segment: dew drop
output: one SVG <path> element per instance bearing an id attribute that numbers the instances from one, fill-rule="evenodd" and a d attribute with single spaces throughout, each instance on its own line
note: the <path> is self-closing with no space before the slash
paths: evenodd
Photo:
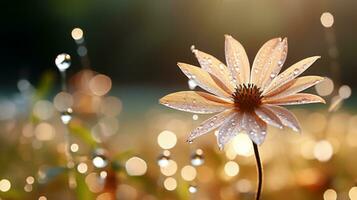
<path id="1" fill-rule="evenodd" d="M 200 166 L 204 163 L 204 159 L 203 152 L 201 149 L 198 149 L 192 154 L 191 159 L 191 164 L 194 166 Z"/>
<path id="2" fill-rule="evenodd" d="M 66 111 L 61 114 L 61 120 L 63 124 L 67 124 L 71 121 L 72 117 L 72 109 L 70 108 L 68 108 L 67 111 Z"/>
<path id="3" fill-rule="evenodd" d="M 195 45 L 191 45 L 190 50 L 191 48 L 192 53 L 196 54 L 198 50 L 195 48 Z"/>
<path id="4" fill-rule="evenodd" d="M 197 86 L 197 84 L 193 79 L 189 79 L 188 82 L 189 89 L 194 90 Z"/>
<path id="5" fill-rule="evenodd" d="M 70 67 L 71 63 L 71 58 L 69 54 L 63 53 L 61 54 L 60 54 L 56 57 L 55 62 L 55 63 L 57 67 L 60 71 L 64 71 L 68 69 Z"/>
<path id="6" fill-rule="evenodd" d="M 165 153 L 160 154 L 160 156 L 158 158 L 157 162 L 160 167 L 164 167 L 168 166 L 170 159 L 170 152 L 168 151 L 163 152 Z"/>
<path id="7" fill-rule="evenodd" d="M 295 68 L 293 72 L 295 76 L 296 75 L 299 73 L 299 69 L 297 67 L 296 70 Z"/>
<path id="8" fill-rule="evenodd" d="M 106 153 L 104 149 L 99 148 L 95 150 L 93 156 L 92 161 L 93 165 L 97 168 L 103 168 L 107 166 L 108 164 L 108 160 L 106 156 Z"/>
<path id="9" fill-rule="evenodd" d="M 188 191 L 191 193 L 196 193 L 198 191 L 198 187 L 195 185 L 191 185 L 188 187 Z"/>

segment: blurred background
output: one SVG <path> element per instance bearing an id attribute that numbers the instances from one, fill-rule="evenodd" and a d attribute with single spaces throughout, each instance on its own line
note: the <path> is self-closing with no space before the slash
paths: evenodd
<path id="1" fill-rule="evenodd" d="M 357 199 L 357 162 L 354 156 L 357 151 L 357 132 L 356 97 L 353 92 L 357 87 L 357 81 L 354 76 L 357 72 L 355 56 L 357 43 L 355 23 L 357 2 L 352 0 L 282 1 L 207 0 L 153 1 L 136 0 L 79 1 L 46 1 L 32 0 L 3 2 L 3 10 L 0 14 L 2 44 L 0 50 L 1 67 L 0 86 L 0 199 L 94 199 L 98 200 L 123 199 L 243 199 L 253 199 L 256 186 L 256 176 L 254 156 L 250 141 L 244 134 L 240 134 L 222 151 L 218 150 L 214 134 L 210 134 L 189 145 L 185 142 L 187 134 L 208 116 L 182 113 L 158 105 L 158 98 L 173 91 L 196 89 L 196 84 L 185 77 L 176 66 L 178 61 L 199 65 L 190 49 L 191 45 L 224 61 L 224 34 L 230 34 L 244 45 L 251 62 L 262 44 L 273 37 L 288 37 L 289 51 L 284 68 L 306 57 L 317 55 L 323 56 L 305 73 L 329 77 L 310 91 L 324 97 L 328 103 L 324 105 L 310 105 L 291 108 L 301 122 L 303 129 L 301 136 L 286 129 L 282 131 L 270 127 L 268 138 L 261 148 L 265 172 L 263 199 L 301 199 L 314 200 Z"/>

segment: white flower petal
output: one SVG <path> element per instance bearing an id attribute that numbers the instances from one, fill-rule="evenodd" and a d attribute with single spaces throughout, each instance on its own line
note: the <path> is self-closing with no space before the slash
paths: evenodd
<path id="1" fill-rule="evenodd" d="M 231 73 L 233 82 L 235 83 L 235 85 L 246 83 L 249 83 L 250 73 L 250 66 L 248 58 L 244 48 L 240 43 L 231 36 L 229 35 L 225 35 L 225 53 L 227 65 Z"/>
<path id="2" fill-rule="evenodd" d="M 316 60 L 320 58 L 320 56 L 313 56 L 315 57 L 310 57 L 302 60 L 297 63 L 296 63 L 287 69 L 279 75 L 271 82 L 269 86 L 265 88 L 263 92 L 264 94 L 268 93 L 273 90 L 287 83 L 292 80 L 296 77 L 298 76 L 311 66 Z"/>
<path id="3" fill-rule="evenodd" d="M 275 90 L 271 90 L 270 92 L 266 94 L 262 94 L 263 96 L 267 96 L 276 98 L 279 97 L 283 97 L 298 93 L 317 84 L 323 80 L 324 80 L 324 78 L 319 76 L 303 76 L 305 77 L 300 77 L 292 80 L 287 83 L 286 83 L 280 87 L 276 88 Z"/>
<path id="4" fill-rule="evenodd" d="M 230 93 L 234 92 L 235 85 L 232 84 L 229 71 L 225 64 L 224 64 L 216 58 L 213 56 L 204 52 L 200 51 L 196 49 L 192 50 L 198 60 L 199 63 L 202 68 L 203 69 L 214 76 L 224 84 L 230 91 Z"/>
<path id="5" fill-rule="evenodd" d="M 286 59 L 287 53 L 287 40 L 285 37 L 282 41 L 279 37 L 278 39 L 274 39 L 267 42 L 258 53 L 254 61 L 253 65 L 252 76 L 252 80 L 251 82 L 255 84 L 263 90 L 267 86 L 271 83 L 271 82 L 277 75 L 280 71 Z"/>
<path id="6" fill-rule="evenodd" d="M 160 103 L 166 106 L 179 110 L 193 113 L 206 114 L 220 112 L 225 110 L 233 106 L 232 102 L 226 101 L 215 96 L 204 92 L 186 91 L 182 91 L 180 92 L 172 93 L 160 99 Z"/>
<path id="7" fill-rule="evenodd" d="M 265 77 L 269 76 L 266 71 L 270 71 L 270 73 L 272 73 L 272 69 L 277 67 L 280 71 L 280 69 L 284 62 L 286 57 L 286 53 L 288 53 L 284 51 L 285 47 L 287 52 L 287 45 L 284 46 L 282 45 L 286 44 L 286 40 L 282 41 L 281 38 L 275 38 L 268 41 L 261 47 L 256 56 L 253 62 L 250 82 L 256 85 L 260 88 L 263 86 L 264 81 Z M 276 74 L 271 76 L 273 77 L 274 78 Z M 285 52 L 284 54 L 281 52 Z"/>
<path id="8" fill-rule="evenodd" d="M 267 132 L 267 127 L 266 123 L 262 121 L 259 117 L 254 114 L 252 114 L 244 113 L 243 117 L 242 126 L 242 130 L 245 130 L 248 135 L 253 142 L 259 145 L 263 143 L 265 139 Z"/>
<path id="9" fill-rule="evenodd" d="M 223 124 L 225 120 L 231 117 L 235 114 L 234 110 L 226 110 L 208 119 L 203 122 L 196 128 L 191 132 L 187 140 L 189 142 L 191 142 L 198 137 L 203 135 L 209 132 L 210 131 L 215 129 Z"/>
<path id="10" fill-rule="evenodd" d="M 218 96 L 223 97 L 229 98 L 230 94 L 228 93 L 220 87 L 218 85 L 215 80 L 213 80 L 210 74 L 202 69 L 198 67 L 191 65 L 183 63 L 178 63 L 179 68 L 180 68 L 185 75 L 190 79 L 194 80 L 197 84 L 200 87 L 205 90 Z"/>
<path id="11" fill-rule="evenodd" d="M 275 115 L 275 113 L 269 109 L 264 105 L 261 106 L 255 109 L 255 112 L 258 117 L 268 124 L 269 124 L 278 128 L 282 129 L 283 127 L 283 125 L 279 117 Z"/>
<path id="12" fill-rule="evenodd" d="M 241 126 L 243 113 L 237 112 L 231 117 L 227 119 L 224 123 L 218 130 L 217 140 L 219 148 L 222 150 L 227 143 L 235 136 L 239 133 Z"/>
<path id="13" fill-rule="evenodd" d="M 293 130 L 297 132 L 300 132 L 301 129 L 298 121 L 293 113 L 292 113 L 287 109 L 283 107 L 279 106 L 269 105 L 265 105 L 265 106 L 273 111 L 279 118 L 284 125 L 285 126 L 289 127 Z"/>
<path id="14" fill-rule="evenodd" d="M 273 98 L 267 97 L 262 99 L 262 101 L 264 104 L 283 105 L 297 105 L 301 104 L 320 103 L 326 103 L 325 100 L 320 97 L 316 95 L 304 93 L 298 93 L 296 94 L 290 95 L 285 97 L 277 98 L 271 97 Z"/>

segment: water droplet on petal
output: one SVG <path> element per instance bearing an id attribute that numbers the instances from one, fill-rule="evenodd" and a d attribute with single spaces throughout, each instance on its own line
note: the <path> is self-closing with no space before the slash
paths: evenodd
<path id="1" fill-rule="evenodd" d="M 192 79 L 188 80 L 188 85 L 191 90 L 193 90 L 197 87 L 197 83 Z"/>
<path id="2" fill-rule="evenodd" d="M 296 75 L 299 73 L 299 69 L 297 67 L 296 70 L 295 68 L 293 72 L 295 76 Z"/>

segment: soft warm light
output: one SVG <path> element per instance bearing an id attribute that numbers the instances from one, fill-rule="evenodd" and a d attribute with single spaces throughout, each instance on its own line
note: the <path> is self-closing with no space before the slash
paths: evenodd
<path id="1" fill-rule="evenodd" d="M 323 131 L 327 124 L 327 117 L 323 114 L 319 112 L 314 112 L 310 114 L 304 119 L 306 119 L 305 126 L 309 131 L 314 133 L 318 133 L 322 131 Z"/>
<path id="2" fill-rule="evenodd" d="M 147 170 L 147 166 L 146 162 L 142 159 L 138 157 L 133 157 L 126 161 L 125 167 L 127 172 L 130 176 L 141 176 L 145 174 Z"/>
<path id="3" fill-rule="evenodd" d="M 29 184 L 26 184 L 24 187 L 24 191 L 27 192 L 31 192 L 33 190 L 33 186 Z"/>
<path id="4" fill-rule="evenodd" d="M 112 82 L 110 78 L 108 76 L 101 74 L 99 74 L 95 76 L 89 81 L 89 88 L 93 94 L 100 96 L 102 96 L 108 93 L 110 90 L 112 86 Z"/>
<path id="5" fill-rule="evenodd" d="M 108 97 L 103 98 L 100 104 L 100 112 L 106 116 L 111 117 L 116 117 L 121 112 L 122 108 L 122 103 L 119 99 L 115 97 L 110 96 Z"/>
<path id="6" fill-rule="evenodd" d="M 239 171 L 239 166 L 236 162 L 232 161 L 228 161 L 225 165 L 224 168 L 224 172 L 225 170 L 226 175 L 232 177 L 238 175 Z"/>
<path id="7" fill-rule="evenodd" d="M 26 179 L 26 183 L 31 184 L 33 184 L 35 180 L 34 177 L 30 176 L 29 175 Z"/>
<path id="8" fill-rule="evenodd" d="M 352 92 L 350 87 L 348 85 L 344 85 L 340 87 L 338 92 L 340 97 L 344 99 L 346 99 L 350 97 Z"/>
<path id="9" fill-rule="evenodd" d="M 6 192 L 10 190 L 11 188 L 11 183 L 10 181 L 6 179 L 2 179 L 1 181 L 0 179 L 0 191 L 2 192 Z"/>
<path id="10" fill-rule="evenodd" d="M 233 148 L 236 153 L 236 154 L 247 157 L 252 156 L 254 153 L 253 146 L 252 148 L 252 143 L 248 135 L 246 134 L 238 134 L 233 140 L 232 142 Z"/>
<path id="11" fill-rule="evenodd" d="M 160 168 L 161 173 L 166 176 L 171 176 L 175 174 L 177 170 L 177 163 L 173 160 L 169 160 L 167 165 L 163 167 Z"/>
<path id="12" fill-rule="evenodd" d="M 75 40 L 81 40 L 83 37 L 83 30 L 79 28 L 74 28 L 71 33 L 72 38 Z"/>
<path id="13" fill-rule="evenodd" d="M 116 194 L 120 194 L 116 197 L 119 199 L 129 199 L 127 200 L 136 199 L 140 199 L 142 198 L 138 198 L 138 194 L 139 196 L 137 189 L 132 186 L 125 184 L 121 184 L 117 187 L 117 191 Z"/>
<path id="14" fill-rule="evenodd" d="M 330 95 L 333 91 L 334 87 L 334 85 L 333 81 L 329 78 L 325 78 L 324 80 L 319 83 L 315 86 L 316 91 L 318 94 L 318 95 L 322 96 L 326 96 Z"/>
<path id="15" fill-rule="evenodd" d="M 109 193 L 103 193 L 99 195 L 98 195 L 96 199 L 97 200 L 115 200 L 111 197 L 113 196 Z"/>
<path id="16" fill-rule="evenodd" d="M 83 174 L 87 172 L 88 168 L 87 164 L 82 162 L 83 163 L 79 163 L 77 167 L 78 172 Z"/>
<path id="17" fill-rule="evenodd" d="M 47 120 L 51 118 L 53 116 L 54 110 L 52 103 L 46 100 L 40 100 L 35 103 L 33 110 L 34 115 L 40 119 L 43 120 Z"/>
<path id="18" fill-rule="evenodd" d="M 324 200 L 335 200 L 337 199 L 337 195 L 336 191 L 332 189 L 329 189 L 325 191 L 323 195 Z"/>
<path id="19" fill-rule="evenodd" d="M 195 179 L 197 175 L 197 171 L 196 170 L 193 166 L 187 165 L 185 166 L 181 169 L 181 175 L 183 179 L 187 181 L 191 181 Z"/>
<path id="20" fill-rule="evenodd" d="M 353 187 L 350 189 L 348 194 L 350 199 L 353 200 L 357 200 L 357 187 L 355 187 L 357 186 Z"/>
<path id="21" fill-rule="evenodd" d="M 333 154 L 333 148 L 330 142 L 325 140 L 321 140 L 315 144 L 314 151 L 314 155 L 316 159 L 322 162 L 329 161 Z"/>
<path id="22" fill-rule="evenodd" d="M 101 171 L 100 173 L 100 177 L 103 179 L 105 179 L 107 176 L 107 172 L 105 171 Z"/>
<path id="23" fill-rule="evenodd" d="M 38 124 L 35 129 L 35 135 L 38 140 L 45 141 L 52 140 L 55 135 L 55 131 L 54 127 L 51 124 L 43 122 L 39 124 Z"/>
<path id="24" fill-rule="evenodd" d="M 71 144 L 70 148 L 72 152 L 76 152 L 80 149 L 79 148 L 78 144 L 74 143 L 72 144 Z"/>
<path id="25" fill-rule="evenodd" d="M 72 107 L 74 101 L 72 95 L 68 93 L 64 92 L 59 92 L 54 98 L 53 103 L 56 109 L 61 112 L 67 111 L 67 109 Z"/>
<path id="26" fill-rule="evenodd" d="M 87 175 L 85 179 L 86 184 L 88 185 L 88 189 L 92 192 L 97 193 L 101 191 L 102 191 L 103 187 L 103 184 L 100 183 L 99 178 L 96 173 L 91 173 Z"/>
<path id="27" fill-rule="evenodd" d="M 172 178 L 173 177 L 169 177 L 164 180 L 164 185 L 165 189 L 171 191 L 175 190 L 177 186 L 177 182 L 176 179 Z"/>
<path id="28" fill-rule="evenodd" d="M 239 180 L 236 184 L 236 186 L 239 192 L 243 193 L 247 193 L 251 191 L 252 189 L 252 185 L 250 181 L 246 179 L 241 179 L 243 180 Z"/>
<path id="29" fill-rule="evenodd" d="M 325 12 L 321 15 L 320 20 L 321 22 L 324 27 L 328 28 L 332 26 L 334 22 L 334 18 L 332 14 L 328 12 Z"/>
<path id="30" fill-rule="evenodd" d="M 47 197 L 43 196 L 41 196 L 37 199 L 40 200 L 47 200 Z"/>
<path id="31" fill-rule="evenodd" d="M 200 182 L 206 183 L 211 181 L 213 180 L 215 175 L 215 171 L 211 168 L 205 165 L 204 165 L 200 167 L 198 171 L 197 178 Z"/>
<path id="32" fill-rule="evenodd" d="M 173 148 L 176 144 L 177 142 L 177 138 L 175 134 L 175 133 L 166 130 L 162 132 L 158 135 L 157 141 L 160 147 L 164 149 L 169 149 Z"/>

